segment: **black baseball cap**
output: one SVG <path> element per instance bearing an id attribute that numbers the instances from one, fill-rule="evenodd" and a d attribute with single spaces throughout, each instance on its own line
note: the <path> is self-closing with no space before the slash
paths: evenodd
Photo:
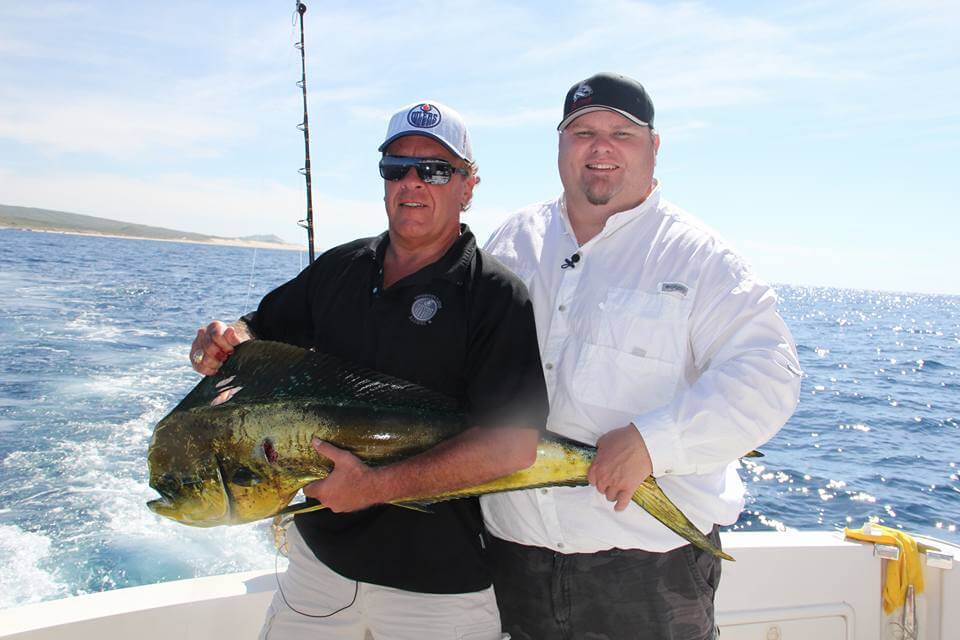
<path id="1" fill-rule="evenodd" d="M 617 112 L 639 125 L 653 128 L 654 106 L 647 92 L 639 82 L 621 74 L 602 72 L 575 84 L 568 90 L 564 103 L 563 119 L 557 128 L 561 131 L 575 119 L 580 116 L 593 111 L 606 110 Z"/>

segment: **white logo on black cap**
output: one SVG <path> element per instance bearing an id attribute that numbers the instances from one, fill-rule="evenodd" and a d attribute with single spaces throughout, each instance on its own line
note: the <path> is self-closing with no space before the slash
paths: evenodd
<path id="1" fill-rule="evenodd" d="M 431 321 L 442 307 L 442 303 L 435 295 L 429 294 L 423 294 L 416 297 L 411 306 L 411 313 L 410 320 L 416 324 L 425 325 Z"/>
<path id="2" fill-rule="evenodd" d="M 585 83 L 581 83 L 577 89 L 572 97 L 573 102 L 589 97 L 593 94 L 593 90 L 589 85 Z"/>

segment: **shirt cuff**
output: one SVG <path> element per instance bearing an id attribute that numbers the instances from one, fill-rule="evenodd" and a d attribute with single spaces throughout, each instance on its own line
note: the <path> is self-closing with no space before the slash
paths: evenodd
<path id="1" fill-rule="evenodd" d="M 644 414 L 633 419 L 633 424 L 643 438 L 652 463 L 652 476 L 657 477 L 665 475 L 673 475 L 695 473 L 695 468 L 687 462 L 680 442 L 679 431 L 668 406 Z"/>
<path id="2" fill-rule="evenodd" d="M 259 332 L 257 326 L 256 328 L 257 313 L 256 311 L 252 311 L 240 317 L 238 320 L 244 322 L 249 330 L 253 335 L 251 336 L 255 339 L 259 337 Z"/>

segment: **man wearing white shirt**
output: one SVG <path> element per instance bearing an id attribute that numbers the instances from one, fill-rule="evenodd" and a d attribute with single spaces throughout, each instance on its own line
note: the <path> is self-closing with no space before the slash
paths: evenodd
<path id="1" fill-rule="evenodd" d="M 564 192 L 559 198 L 522 209 L 493 234 L 486 247 L 525 281 L 531 293 L 551 408 L 547 428 L 554 432 L 599 447 L 585 487 L 539 489 L 486 496 L 481 500 L 495 564 L 495 588 L 504 628 L 515 640 L 553 638 L 630 638 L 699 640 L 715 637 L 713 600 L 720 576 L 719 560 L 688 544 L 629 501 L 636 488 L 651 474 L 697 527 L 719 545 L 718 526 L 735 523 L 744 504 L 744 487 L 738 475 L 739 457 L 769 440 L 792 414 L 798 398 L 801 374 L 792 337 L 776 311 L 776 294 L 710 228 L 661 197 L 661 185 L 653 176 L 660 139 L 653 127 L 653 103 L 640 83 L 621 75 L 601 73 L 572 86 L 566 96 L 559 138 L 559 170 Z"/>

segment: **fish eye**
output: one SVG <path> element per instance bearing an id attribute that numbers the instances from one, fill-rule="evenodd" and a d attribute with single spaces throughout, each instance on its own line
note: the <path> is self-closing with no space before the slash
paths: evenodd
<path id="1" fill-rule="evenodd" d="M 171 498 L 175 497 L 181 487 L 181 482 L 175 475 L 168 473 L 161 475 L 154 483 L 153 488 L 164 497 Z"/>
<path id="2" fill-rule="evenodd" d="M 155 482 L 154 488 L 162 495 L 172 498 L 176 496 L 182 489 L 189 488 L 191 489 L 204 483 L 199 476 L 191 476 L 183 477 L 170 473 L 166 473 L 159 477 Z"/>
<path id="3" fill-rule="evenodd" d="M 246 467 L 240 466 L 233 474 L 231 478 L 231 482 L 236 485 L 245 487 L 254 486 L 261 482 L 262 478 L 250 469 Z"/>

